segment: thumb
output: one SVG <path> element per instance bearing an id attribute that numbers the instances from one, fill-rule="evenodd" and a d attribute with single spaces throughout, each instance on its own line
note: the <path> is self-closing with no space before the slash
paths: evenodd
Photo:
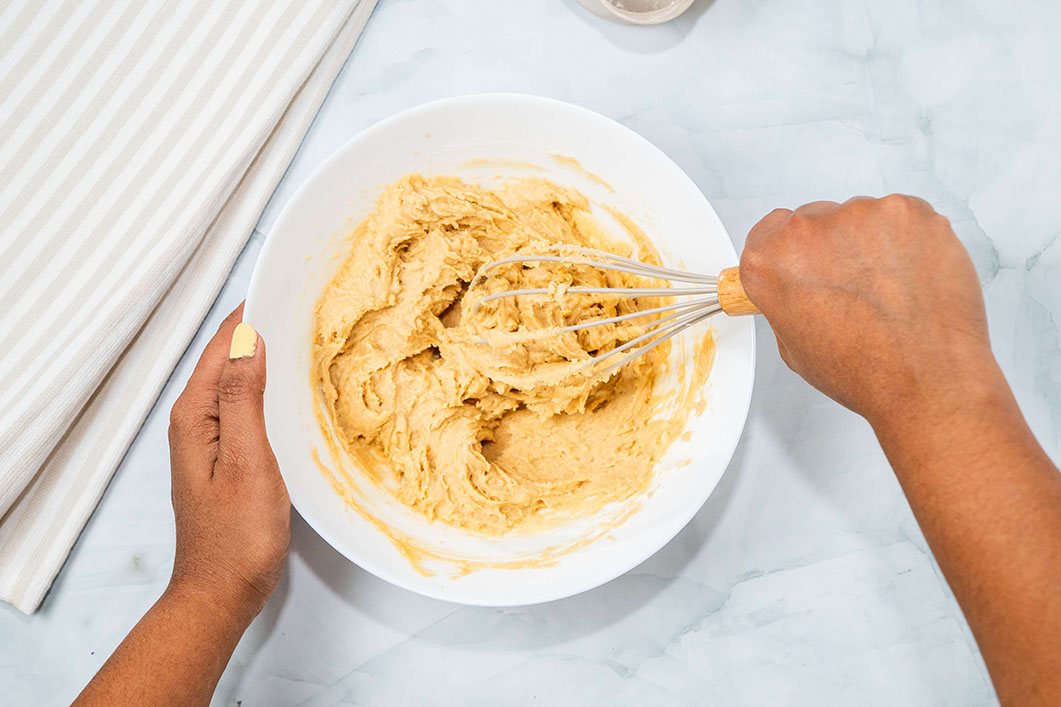
<path id="1" fill-rule="evenodd" d="M 250 324 L 242 321 L 234 328 L 228 358 L 219 377 L 217 392 L 218 398 L 219 432 L 218 459 L 229 472 L 239 475 L 258 463 L 270 450 L 264 423 L 263 400 L 266 378 L 264 341 Z"/>

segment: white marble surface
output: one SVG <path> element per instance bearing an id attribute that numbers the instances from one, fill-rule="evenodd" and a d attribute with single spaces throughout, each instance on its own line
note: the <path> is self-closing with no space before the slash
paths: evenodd
<path id="1" fill-rule="evenodd" d="M 146 423 L 41 611 L 30 618 L 0 607 L 0 703 L 16 705 L 68 703 L 166 584 L 173 551 L 166 438 L 166 415 L 210 332 L 245 293 L 256 255 L 282 204 L 317 163 L 352 135 L 398 110 L 439 97 L 486 91 L 528 92 L 573 101 L 618 119 L 656 143 L 685 169 L 711 200 L 739 246 L 751 224 L 773 207 L 903 190 L 926 197 L 951 218 L 981 272 L 996 352 L 1036 433 L 1056 461 L 1061 427 L 1061 243 L 1061 46 L 1055 41 L 1061 8 L 1051 0 L 1002 3 L 992 0 L 701 0 L 676 23 L 652 28 L 622 26 L 590 15 L 573 0 L 382 0 L 209 318 Z M 984 705 L 996 701 L 975 645 L 867 424 L 812 390 L 782 366 L 765 323 L 759 322 L 758 381 L 745 436 L 717 492 L 686 530 L 652 559 L 602 588 L 567 600 L 523 609 L 468 608 L 425 599 L 385 584 L 343 560 L 296 517 L 291 562 L 278 592 L 238 648 L 216 694 L 216 704 L 469 704 Z"/>

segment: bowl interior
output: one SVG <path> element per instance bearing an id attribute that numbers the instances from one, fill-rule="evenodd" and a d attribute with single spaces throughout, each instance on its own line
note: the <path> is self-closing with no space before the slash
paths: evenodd
<path id="1" fill-rule="evenodd" d="M 325 478 L 313 456 L 315 452 L 327 466 L 350 462 L 330 458 L 314 412 L 315 403 L 309 372 L 314 306 L 348 252 L 347 233 L 373 210 L 377 195 L 391 182 L 411 172 L 452 175 L 487 185 L 534 175 L 577 188 L 595 204 L 617 208 L 642 228 L 658 247 L 666 263 L 710 274 L 737 262 L 736 253 L 718 217 L 691 180 L 659 150 L 623 126 L 588 110 L 551 100 L 515 95 L 484 95 L 445 100 L 415 108 L 384 121 L 351 140 L 318 168 L 289 201 L 268 237 L 255 268 L 244 315 L 267 341 L 269 382 L 265 397 L 267 429 L 294 505 L 315 530 L 346 557 L 385 580 L 425 595 L 469 604 L 520 605 L 556 599 L 602 584 L 636 565 L 664 545 L 691 519 L 713 490 L 728 463 L 743 428 L 752 389 L 754 345 L 751 319 L 713 318 L 717 354 L 704 394 L 704 410 L 690 418 L 684 434 L 657 467 L 650 493 L 627 504 L 614 504 L 593 518 L 544 533 L 495 539 L 479 538 L 421 518 L 378 489 L 360 488 L 361 503 L 376 519 L 442 554 L 493 562 L 540 558 L 552 548 L 599 536 L 566 553 L 521 566 L 483 568 L 461 576 L 442 562 L 425 575 L 369 520 L 350 508 Z M 672 352 L 668 386 L 680 391 L 696 337 L 682 336 Z M 596 208 L 604 224 L 610 219 L 602 208 Z"/>

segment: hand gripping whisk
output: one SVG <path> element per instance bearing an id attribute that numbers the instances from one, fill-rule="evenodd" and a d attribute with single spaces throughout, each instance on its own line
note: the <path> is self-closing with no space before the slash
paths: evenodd
<path id="1" fill-rule="evenodd" d="M 725 268 L 717 277 L 650 265 L 637 260 L 589 248 L 569 245 L 555 245 L 546 249 L 547 253 L 565 252 L 573 255 L 537 254 L 517 255 L 501 259 L 482 266 L 470 284 L 469 292 L 493 269 L 513 263 L 552 262 L 594 267 L 680 283 L 687 283 L 692 286 L 649 288 L 569 287 L 564 292 L 574 294 L 606 294 L 632 297 L 670 297 L 681 296 L 684 300 L 668 305 L 646 309 L 619 316 L 579 323 L 551 330 L 556 333 L 573 331 L 654 315 L 661 315 L 646 332 L 613 349 L 595 356 L 579 364 L 589 368 L 623 352 L 630 352 L 601 372 L 607 373 L 646 353 L 667 340 L 719 312 L 732 316 L 755 314 L 760 312 L 748 298 L 741 284 L 738 267 Z M 552 290 L 545 288 L 529 288 L 504 291 L 481 297 L 472 308 L 473 314 L 484 303 L 504 297 L 551 294 Z"/>

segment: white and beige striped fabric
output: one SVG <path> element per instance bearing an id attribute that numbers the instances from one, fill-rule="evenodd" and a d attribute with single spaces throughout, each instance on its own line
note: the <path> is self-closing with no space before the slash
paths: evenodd
<path id="1" fill-rule="evenodd" d="M 157 395 L 209 308 L 376 2 L 369 0 L 0 0 L 0 598 L 29 613 L 38 607 Z"/>

